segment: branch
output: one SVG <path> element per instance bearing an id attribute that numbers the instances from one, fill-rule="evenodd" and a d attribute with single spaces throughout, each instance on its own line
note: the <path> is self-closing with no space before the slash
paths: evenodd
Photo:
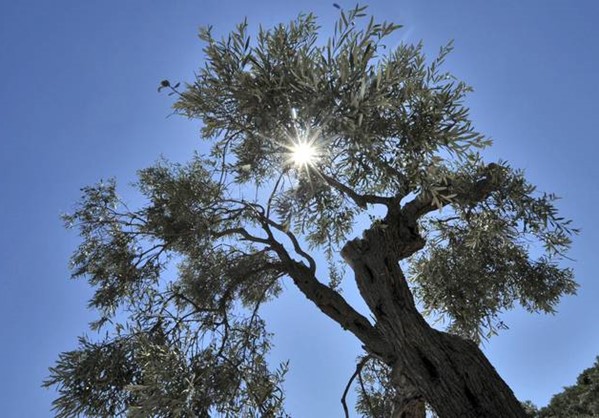
<path id="1" fill-rule="evenodd" d="M 368 204 L 381 204 L 387 206 L 393 203 L 394 199 L 389 197 L 380 196 L 371 194 L 365 194 L 363 195 L 355 192 L 354 190 L 322 172 L 317 173 L 331 186 L 338 190 L 342 193 L 346 195 L 354 201 L 358 207 L 362 209 L 366 209 Z"/>
<path id="2" fill-rule="evenodd" d="M 482 178 L 474 183 L 468 190 L 452 189 L 452 184 L 447 185 L 448 193 L 457 195 L 451 200 L 464 201 L 479 202 L 483 200 L 492 192 L 497 188 L 498 179 L 497 174 L 502 168 L 498 164 L 490 163 L 484 169 L 484 174 Z M 417 219 L 430 212 L 435 210 L 439 207 L 433 204 L 432 197 L 427 194 L 421 193 L 414 199 L 406 204 L 401 212 L 413 219 Z M 450 200 L 441 202 L 442 207 L 452 203 Z"/>
<path id="3" fill-rule="evenodd" d="M 249 241 L 268 245 L 270 244 L 270 240 L 259 237 L 252 235 L 244 228 L 240 227 L 236 228 L 232 228 L 223 230 L 213 233 L 214 238 L 221 238 L 235 234 L 240 235 L 244 238 Z"/>
<path id="4" fill-rule="evenodd" d="M 270 214 L 272 201 L 275 195 L 281 181 L 286 171 L 287 170 L 283 170 L 280 175 L 276 181 L 267 203 L 266 216 L 268 219 L 270 216 Z"/>
<path id="5" fill-rule="evenodd" d="M 373 405 L 372 405 L 370 397 L 367 393 L 362 376 L 361 369 L 358 373 L 358 378 L 361 390 L 364 396 L 369 409 L 373 417 L 375 416 Z"/>
<path id="6" fill-rule="evenodd" d="M 296 237 L 289 229 L 278 223 L 268 218 L 263 218 L 264 222 L 287 235 L 291 241 L 295 251 L 306 259 L 308 262 L 312 273 L 316 273 L 316 264 L 314 259 L 307 253 L 302 249 Z"/>
<path id="7" fill-rule="evenodd" d="M 270 246 L 278 255 L 285 266 L 286 271 L 300 291 L 326 315 L 339 324 L 342 328 L 351 332 L 363 343 L 367 351 L 380 357 L 389 358 L 388 346 L 379 331 L 370 323 L 368 319 L 355 310 L 339 293 L 319 281 L 312 270 L 306 265 L 291 258 L 285 247 L 273 238 Z"/>
<path id="8" fill-rule="evenodd" d="M 349 418 L 349 411 L 346 402 L 346 397 L 352 383 L 357 376 L 360 376 L 360 381 L 363 389 L 362 379 L 360 375 L 361 371 L 364 366 L 372 357 L 369 355 L 363 357 L 360 362 L 356 365 L 356 369 L 350 378 L 346 386 L 341 399 L 341 403 L 342 403 L 346 418 Z"/>
<path id="9" fill-rule="evenodd" d="M 344 329 L 353 333 L 364 345 L 369 352 L 380 357 L 388 357 L 388 352 L 387 344 L 369 320 L 358 312 L 337 292 L 319 281 L 315 276 L 316 266 L 315 260 L 301 248 L 295 235 L 274 221 L 266 217 L 262 207 L 254 208 L 258 220 L 267 236 L 266 238 L 258 237 L 251 234 L 244 228 L 240 227 L 227 229 L 214 233 L 214 238 L 219 238 L 237 234 L 249 241 L 266 245 L 276 253 L 282 263 L 284 272 L 289 275 L 300 291 L 324 313 L 340 325 Z M 296 252 L 307 259 L 309 266 L 292 258 L 285 246 L 275 238 L 271 227 L 286 234 L 292 242 Z"/>

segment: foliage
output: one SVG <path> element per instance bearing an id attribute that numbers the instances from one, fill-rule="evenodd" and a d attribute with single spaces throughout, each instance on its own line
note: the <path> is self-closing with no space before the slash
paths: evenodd
<path id="1" fill-rule="evenodd" d="M 370 359 L 365 365 L 358 376 L 359 378 L 359 387 L 357 390 L 358 400 L 357 398 L 356 410 L 364 416 L 371 417 L 377 417 L 392 416 L 393 406 L 393 400 L 396 394 L 396 389 L 393 385 L 391 380 L 389 368 L 383 363 L 375 359 Z"/>
<path id="2" fill-rule="evenodd" d="M 570 245 L 570 222 L 559 217 L 553 203 L 557 198 L 550 194 L 532 197 L 535 188 L 525 181 L 522 172 L 513 171 L 506 165 L 502 165 L 502 187 L 491 193 L 486 200 L 478 202 L 454 203 L 449 214 L 428 219 L 425 227 L 429 232 L 427 249 L 415 257 L 411 266 L 411 276 L 415 286 L 415 292 L 429 314 L 438 314 L 449 317 L 451 331 L 478 341 L 482 338 L 488 338 L 505 325 L 497 318 L 500 312 L 513 308 L 516 301 L 530 312 L 553 312 L 561 294 L 573 294 L 576 289 L 571 270 L 562 268 L 557 263 L 563 250 Z M 546 253 L 531 261 L 530 254 L 541 243 Z"/>
<path id="3" fill-rule="evenodd" d="M 563 418 L 568 417 L 587 418 L 599 416 L 599 356 L 593 366 L 583 371 L 578 377 L 575 385 L 567 387 L 561 393 L 554 395 L 548 405 L 538 410 L 531 404 L 530 416 L 538 418 Z"/>
<path id="4" fill-rule="evenodd" d="M 64 219 L 69 227 L 78 228 L 82 242 L 72 259 L 73 277 L 85 277 L 96 292 L 88 304 L 101 314 L 91 329 L 106 329 L 106 337 L 97 341 L 81 337 L 78 349 L 61 355 L 45 385 L 57 385 L 60 394 L 54 405 L 58 416 L 282 416 L 284 364 L 271 371 L 266 361 L 271 339 L 260 316 L 260 305 L 280 295 L 280 280 L 287 275 L 308 298 L 344 328 L 369 329 L 368 320 L 357 313 L 339 294 L 343 277 L 336 254 L 373 206 L 415 208 L 427 246 L 408 261 L 415 295 L 428 312 L 451 320 L 450 331 L 478 340 L 498 328 L 500 313 L 518 303 L 531 311 L 553 312 L 560 296 L 576 291 L 571 271 L 557 264 L 576 230 L 557 214 L 554 195 L 538 195 L 521 173 L 505 163 L 486 164 L 477 152 L 491 143 L 473 128 L 463 101 L 471 88 L 440 69 L 452 45 L 444 46 L 434 60 L 426 60 L 421 45 L 386 46 L 399 26 L 366 18 L 363 6 L 342 13 L 328 42 L 320 43 L 314 15 L 300 15 L 294 22 L 250 35 L 246 21 L 222 41 L 214 38 L 210 27 L 201 31 L 206 63 L 193 82 L 180 91 L 165 80 L 160 85 L 178 96 L 175 110 L 202 123 L 202 136 L 210 143 L 210 155 L 196 155 L 187 165 L 161 161 L 139 172 L 138 187 L 145 197 L 145 205 L 131 210 L 118 195 L 115 180 L 84 188 L 80 204 Z M 387 413 L 391 394 L 385 363 L 370 361 L 363 371 L 358 410 L 368 417 Z M 315 148 L 318 159 L 302 166 L 294 162 L 291 149 L 300 142 Z M 325 271 L 304 246 L 327 257 L 330 266 Z M 318 280 L 316 274 L 328 277 L 329 286 Z"/>
<path id="5" fill-rule="evenodd" d="M 268 370 L 265 357 L 270 347 L 269 336 L 258 313 L 259 305 L 279 292 L 278 279 L 281 274 L 265 252 L 256 250 L 250 245 L 231 245 L 225 241 L 214 247 L 208 239 L 212 227 L 233 228 L 244 214 L 234 209 L 228 212 L 228 220 L 218 214 L 226 208 L 213 206 L 221 190 L 201 167 L 202 161 L 197 158 L 186 166 L 160 164 L 140 172 L 139 186 L 151 204 L 138 211 L 128 211 L 116 195 L 115 182 L 111 181 L 83 189 L 84 198 L 73 214 L 64 217 L 68 225 L 77 225 L 84 240 L 73 258 L 73 277 L 85 274 L 96 290 L 89 305 L 99 310 L 101 317 L 91 328 L 98 329 L 110 322 L 114 337 L 95 344 L 81 337 L 79 349 L 61 355 L 45 385 L 58 384 L 61 396 L 54 402 L 58 416 L 115 416 L 126 413 L 132 416 L 206 416 L 216 413 L 225 416 L 280 416 L 283 395 L 279 386 L 286 371 L 285 363 L 273 372 Z M 170 252 L 179 256 L 178 280 L 168 280 L 165 270 Z"/>

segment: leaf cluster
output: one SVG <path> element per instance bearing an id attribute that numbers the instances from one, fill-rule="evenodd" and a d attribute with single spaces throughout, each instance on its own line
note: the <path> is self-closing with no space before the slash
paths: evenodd
<path id="1" fill-rule="evenodd" d="M 558 263 L 571 244 L 570 236 L 579 231 L 570 225 L 570 221 L 559 216 L 555 204 L 556 196 L 549 194 L 534 196 L 535 188 L 525 180 L 522 172 L 514 171 L 504 162 L 495 173 L 495 188 L 485 200 L 473 201 L 460 191 L 461 183 L 475 172 L 467 166 L 461 166 L 461 173 L 454 175 L 456 195 L 448 214 L 436 213 L 423 221 L 423 228 L 428 232 L 428 244 L 424 251 L 413 257 L 410 267 L 415 292 L 428 314 L 450 320 L 451 331 L 478 341 L 489 337 L 506 326 L 499 318 L 500 313 L 512 308 L 516 302 L 529 311 L 553 313 L 560 297 L 565 294 L 574 294 L 577 288 L 571 269 L 561 267 Z"/>
<path id="2" fill-rule="evenodd" d="M 577 377 L 576 384 L 564 388 L 562 392 L 557 394 L 552 397 L 548 405 L 539 409 L 529 401 L 525 403 L 528 407 L 529 416 L 533 418 L 557 418 L 568 417 L 589 418 L 599 416 L 599 358 L 597 358 L 593 366 L 585 370 Z"/>
<path id="3" fill-rule="evenodd" d="M 539 418 L 554 418 L 570 416 L 583 417 L 592 417 L 599 416 L 599 357 L 595 362 L 593 366 L 583 371 L 577 378 L 576 384 L 565 388 L 563 392 L 553 396 L 549 404 L 540 410 L 539 414 Z"/>
<path id="4" fill-rule="evenodd" d="M 81 338 L 77 349 L 61 355 L 45 384 L 58 386 L 59 396 L 54 403 L 57 416 L 162 416 L 166 417 L 225 416 L 281 416 L 283 397 L 281 385 L 286 369 L 284 364 L 274 372 L 267 367 L 266 356 L 270 348 L 270 337 L 259 314 L 260 305 L 280 292 L 281 268 L 267 251 L 232 240 L 231 235 L 245 221 L 252 223 L 255 208 L 240 201 L 225 198 L 209 164 L 197 156 L 187 166 L 162 161 L 140 172 L 137 187 L 145 195 L 147 204 L 138 210 L 131 211 L 116 194 L 116 184 L 113 180 L 83 189 L 83 198 L 73 213 L 64 217 L 68 226 L 78 228 L 83 240 L 72 259 L 73 277 L 85 277 L 96 290 L 89 304 L 100 312 L 100 318 L 91 325 L 94 330 L 106 329 L 106 336 L 98 341 Z"/>
<path id="5" fill-rule="evenodd" d="M 470 88 L 448 73 L 441 71 L 441 67 L 452 46 L 444 46 L 435 59 L 428 63 L 420 45 L 401 44 L 386 54 L 388 43 L 400 25 L 367 19 L 363 7 L 358 7 L 342 14 L 327 42 L 318 42 L 318 26 L 313 15 L 301 15 L 293 22 L 268 30 L 260 29 L 255 37 L 251 36 L 247 23 L 243 22 L 228 36 L 220 40 L 215 39 L 210 28 L 203 29 L 200 36 L 205 43 L 206 64 L 193 84 L 189 84 L 174 106 L 181 114 L 202 120 L 204 137 L 211 140 L 213 158 L 222 160 L 223 177 L 231 176 L 234 181 L 247 184 L 273 184 L 282 174 L 288 177 L 287 187 L 273 191 L 279 198 L 274 200 L 283 217 L 302 231 L 306 231 L 311 242 L 318 245 L 331 244 L 346 237 L 354 218 L 369 202 L 353 197 L 338 185 L 343 185 L 356 195 L 403 196 L 420 191 L 427 191 L 441 180 L 445 156 L 465 157 L 471 150 L 487 146 L 490 142 L 473 129 L 463 100 Z M 287 163 L 290 145 L 307 135 L 321 151 L 314 173 L 297 173 Z"/>

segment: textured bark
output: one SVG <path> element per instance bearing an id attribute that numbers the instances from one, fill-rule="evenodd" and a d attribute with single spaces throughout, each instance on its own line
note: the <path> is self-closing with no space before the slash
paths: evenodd
<path id="1" fill-rule="evenodd" d="M 425 243 L 418 230 L 418 219 L 435 208 L 427 195 L 420 195 L 401 208 L 399 198 L 376 199 L 372 196 L 350 193 L 333 181 L 341 192 L 347 194 L 361 207 L 369 203 L 381 203 L 387 205 L 388 213 L 383 222 L 377 222 L 363 233 L 363 237 L 348 242 L 343 248 L 341 254 L 354 271 L 358 289 L 375 318 L 374 325 L 345 301 L 339 293 L 319 281 L 315 275 L 315 269 L 293 259 L 282 244 L 277 242 L 265 225 L 269 238 L 264 240 L 276 251 L 298 289 L 325 314 L 359 338 L 368 353 L 386 363 L 392 369 L 392 379 L 399 395 L 394 401 L 392 418 L 421 418 L 425 417 L 424 402 L 428 403 L 441 418 L 525 418 L 526 414 L 511 390 L 479 349 L 473 342 L 431 328 L 416 308 L 413 297 L 399 263 L 424 247 Z M 500 180 L 501 167 L 489 163 L 480 179 L 468 187 L 461 186 L 451 191 L 463 201 L 481 201 L 492 191 Z"/>
<path id="2" fill-rule="evenodd" d="M 393 408 L 391 418 L 426 418 L 426 411 L 425 402 L 423 397 L 418 390 L 410 386 L 406 387 L 406 383 L 405 378 L 401 378 L 401 382 L 396 382 L 395 385 L 399 395 L 393 400 Z"/>
<path id="3" fill-rule="evenodd" d="M 272 239 L 270 243 L 286 266 L 286 270 L 299 290 L 325 314 L 336 322 L 344 329 L 353 333 L 364 345 L 368 345 L 370 353 L 383 359 L 388 351 L 388 347 L 379 331 L 362 315 L 358 312 L 337 292 L 319 281 L 314 275 L 314 271 L 304 264 L 293 259 L 286 250 L 284 246 Z"/>
<path id="4" fill-rule="evenodd" d="M 409 400 L 405 400 L 395 404 L 392 418 L 426 418 L 426 410 L 424 401 L 421 399 L 411 399 Z"/>
<path id="5" fill-rule="evenodd" d="M 411 212 L 397 210 L 388 214 L 384 221 L 365 231 L 363 238 L 350 241 L 343 248 L 342 255 L 354 271 L 359 291 L 377 320 L 375 326 L 388 344 L 389 351 L 383 360 L 391 367 L 399 391 L 406 386 L 414 388 L 414 393 L 407 393 L 405 405 L 394 413 L 395 417 L 422 417 L 417 410 L 418 400 L 424 399 L 443 418 L 506 418 L 526 416 L 515 396 L 477 346 L 472 342 L 431 328 L 417 310 L 410 290 L 399 264 L 400 260 L 410 256 L 424 246 L 424 242 L 418 232 L 416 216 Z"/>

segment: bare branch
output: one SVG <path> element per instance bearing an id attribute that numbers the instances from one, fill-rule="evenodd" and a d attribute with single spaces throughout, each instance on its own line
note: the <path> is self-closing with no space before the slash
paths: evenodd
<path id="1" fill-rule="evenodd" d="M 277 180 L 269 197 L 267 205 L 266 216 L 268 219 L 270 216 L 270 214 L 272 201 L 275 195 L 281 181 L 287 170 L 283 170 L 285 171 L 282 171 Z"/>
<path id="2" fill-rule="evenodd" d="M 350 378 L 344 390 L 341 400 L 346 418 L 349 418 L 349 412 L 346 401 L 346 397 L 352 383 L 356 377 L 356 376 L 360 376 L 360 380 L 363 389 L 362 381 L 360 373 L 365 364 L 372 358 L 369 354 L 368 356 L 363 357 L 360 362 L 356 365 L 356 369 Z"/>
<path id="3" fill-rule="evenodd" d="M 222 238 L 227 236 L 236 235 L 234 234 L 241 235 L 245 239 L 252 242 L 259 243 L 268 245 L 272 242 L 268 239 L 266 239 L 252 235 L 244 228 L 240 227 L 236 228 L 231 228 L 227 229 L 217 232 L 213 233 L 214 238 Z"/>
<path id="4" fill-rule="evenodd" d="M 370 323 L 368 319 L 355 310 L 339 293 L 319 281 L 312 270 L 303 263 L 293 260 L 283 245 L 273 239 L 272 247 L 286 267 L 286 271 L 300 291 L 324 313 L 336 322 L 344 329 L 353 333 L 364 345 L 367 351 L 380 357 L 388 357 L 388 349 L 387 344 L 376 328 Z"/>
<path id="5" fill-rule="evenodd" d="M 364 382 L 362 377 L 362 373 L 363 365 L 359 370 L 358 374 L 358 378 L 361 390 L 366 400 L 366 402 L 370 411 L 373 417 L 374 416 L 375 416 L 374 412 L 374 408 L 368 395 L 365 388 Z"/>
<path id="6" fill-rule="evenodd" d="M 295 251 L 307 260 L 310 266 L 310 270 L 314 273 L 316 272 L 316 264 L 314 259 L 306 252 L 302 249 L 296 236 L 290 231 L 282 225 L 268 218 L 262 218 L 268 225 L 272 226 L 279 231 L 287 235 L 291 241 Z"/>
<path id="7" fill-rule="evenodd" d="M 355 202 L 357 206 L 363 209 L 367 209 L 367 204 L 379 204 L 383 205 L 388 206 L 394 202 L 394 198 L 381 196 L 370 194 L 364 194 L 364 195 L 357 193 L 351 188 L 341 183 L 334 178 L 329 176 L 322 172 L 317 172 L 328 184 L 336 189 L 350 198 Z"/>

